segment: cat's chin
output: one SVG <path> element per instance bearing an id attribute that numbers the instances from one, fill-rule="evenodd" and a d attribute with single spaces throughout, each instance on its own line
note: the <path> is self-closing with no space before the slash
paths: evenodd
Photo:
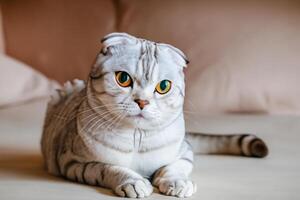
<path id="1" fill-rule="evenodd" d="M 140 114 L 130 116 L 129 118 L 131 118 L 128 120 L 132 121 L 132 122 L 136 128 L 144 128 L 144 126 L 145 126 L 149 123 L 149 119 L 147 119 L 144 115 L 140 113 Z"/>
<path id="2" fill-rule="evenodd" d="M 163 128 L 167 126 L 177 119 L 180 114 L 180 112 L 177 113 L 179 114 L 173 114 L 173 116 L 169 117 L 163 117 L 160 121 L 159 119 L 152 116 L 147 113 L 140 112 L 135 114 L 127 115 L 124 120 L 124 126 L 128 128 L 135 128 L 147 130 L 158 130 Z"/>
<path id="3" fill-rule="evenodd" d="M 145 119 L 145 117 L 142 113 L 139 113 L 139 114 L 127 116 L 130 118 L 135 119 Z"/>
<path id="4" fill-rule="evenodd" d="M 135 115 L 127 116 L 125 120 L 124 121 L 124 126 L 128 128 L 131 128 L 135 129 L 135 128 L 148 130 L 152 130 L 158 128 L 158 126 L 154 124 L 152 120 L 148 118 L 141 114 L 139 114 Z"/>

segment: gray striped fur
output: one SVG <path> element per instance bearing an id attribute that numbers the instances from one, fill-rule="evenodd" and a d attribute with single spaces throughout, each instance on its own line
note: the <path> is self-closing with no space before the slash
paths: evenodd
<path id="1" fill-rule="evenodd" d="M 122 33 L 112 33 L 103 39 L 103 49 L 97 58 L 87 82 L 76 80 L 66 83 L 62 89 L 55 92 L 49 102 L 44 124 L 41 143 L 46 169 L 52 174 L 65 177 L 70 180 L 91 185 L 96 185 L 112 189 L 117 195 L 125 197 L 140 198 L 149 196 L 153 190 L 152 185 L 157 187 L 161 193 L 172 196 L 183 197 L 188 197 L 196 192 L 196 185 L 188 177 L 193 167 L 193 150 L 197 153 L 216 153 L 263 157 L 267 155 L 267 148 L 263 141 L 252 135 L 232 135 L 228 136 L 191 133 L 185 135 L 184 118 L 182 113 L 184 93 L 184 78 L 182 70 L 187 64 L 186 58 L 180 50 L 169 45 L 157 43 L 141 39 Z M 132 120 L 134 110 L 143 111 L 133 102 L 124 102 L 130 98 L 146 98 L 148 94 L 154 95 L 153 90 L 146 94 L 146 88 L 156 86 L 160 70 L 173 80 L 174 87 L 169 96 L 157 97 L 148 100 L 156 102 L 148 105 L 161 105 L 147 114 L 155 113 L 154 117 L 138 121 Z M 122 66 L 117 66 L 133 60 L 137 61 L 134 65 L 128 64 L 127 71 L 135 71 L 134 78 L 136 86 L 131 88 L 132 95 L 122 99 L 121 103 L 112 103 L 112 100 L 118 99 L 126 93 L 124 88 L 120 88 L 112 77 Z M 164 65 L 163 69 L 160 65 Z"/>
<path id="2" fill-rule="evenodd" d="M 225 135 L 211 134 L 195 133 L 189 132 L 186 134 L 186 138 L 193 147 L 194 153 L 211 154 L 219 154 L 238 155 L 254 157 L 265 157 L 268 153 L 268 149 L 265 143 L 259 138 L 252 134 L 237 134 Z"/>

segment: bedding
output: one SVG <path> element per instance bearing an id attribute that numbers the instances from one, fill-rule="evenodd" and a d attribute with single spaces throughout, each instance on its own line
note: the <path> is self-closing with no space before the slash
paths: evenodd
<path id="1" fill-rule="evenodd" d="M 29 66 L 11 57 L 4 54 L 0 54 L 0 108 L 3 107 L 14 105 L 41 98 L 48 98 L 51 91 L 59 87 L 58 83 L 54 81 L 50 80 L 42 74 L 33 69 Z"/>
<path id="2" fill-rule="evenodd" d="M 2 21 L 2 17 L 1 4 L 0 7 L 0 54 L 4 53 L 5 46 L 4 37 L 3 30 Z"/>
<path id="3" fill-rule="evenodd" d="M 136 36 L 157 41 L 162 41 L 176 46 L 186 54 L 190 62 L 186 72 L 186 109 L 200 112 L 205 114 L 247 112 L 278 114 L 300 114 L 300 81 L 298 77 L 300 73 L 300 62 L 299 58 L 300 44 L 300 4 L 297 0 L 285 1 L 276 0 L 270 1 L 188 1 L 188 3 L 177 0 L 171 2 L 158 0 L 148 1 L 135 0 L 131 1 L 120 0 L 120 19 L 118 31 L 127 32 Z"/>
<path id="4" fill-rule="evenodd" d="M 213 116 L 205 117 L 195 113 L 186 113 L 187 129 L 211 133 L 248 132 L 255 133 L 266 141 L 270 150 L 270 155 L 264 159 L 260 159 L 228 156 L 201 155 L 195 156 L 195 167 L 191 178 L 198 183 L 198 191 L 191 199 L 226 199 L 230 200 L 241 199 L 249 200 L 284 199 L 295 200 L 300 198 L 299 192 L 300 186 L 300 154 L 299 150 L 300 140 L 300 117 L 290 116 L 235 115 Z M 44 115 L 47 103 L 44 99 L 25 104 L 0 110 L 0 199 L 7 200 L 69 199 L 119 199 L 108 190 L 75 183 L 50 175 L 44 170 L 40 147 L 40 140 Z M 172 199 L 156 193 L 147 199 Z"/>
<path id="5" fill-rule="evenodd" d="M 61 82 L 75 78 L 86 79 L 95 56 L 100 49 L 100 39 L 107 33 L 116 31 L 125 32 L 144 38 L 169 43 L 183 50 L 191 61 L 186 71 L 187 88 L 186 93 L 186 110 L 195 110 L 204 114 L 231 113 L 241 113 L 300 114 L 300 81 L 298 77 L 300 70 L 299 52 L 300 48 L 300 4 L 298 0 L 237 1 L 231 0 L 225 2 L 215 1 L 202 1 L 192 0 L 187 2 L 179 0 L 163 1 L 156 0 L 148 1 L 131 0 L 101 1 L 92 0 L 88 4 L 82 0 L 78 0 L 71 3 L 67 0 L 54 2 L 49 0 L 37 1 L 29 0 L 25 2 L 13 0 L 1 2 L 6 51 L 10 55 L 28 64 L 48 76 Z"/>
<path id="6" fill-rule="evenodd" d="M 108 0 L 104 1 L 92 0 L 87 1 L 81 0 L 72 1 L 68 0 L 55 1 L 45 0 L 37 1 L 33 0 L 19 1 L 17 0 L 1 1 L 4 34 L 5 38 L 6 53 L 26 63 L 51 78 L 57 80 L 61 83 L 76 78 L 86 78 L 94 59 L 100 48 L 100 39 L 106 34 L 115 31 L 115 9 L 113 5 L 113 1 Z"/>

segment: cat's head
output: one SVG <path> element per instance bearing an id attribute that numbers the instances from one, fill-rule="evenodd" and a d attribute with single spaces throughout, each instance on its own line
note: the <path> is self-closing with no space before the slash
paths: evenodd
<path id="1" fill-rule="evenodd" d="M 109 112 L 114 114 L 115 123 L 123 123 L 137 128 L 148 129 L 153 129 L 165 126 L 169 124 L 173 121 L 182 113 L 183 107 L 185 87 L 183 69 L 187 64 L 187 60 L 184 54 L 178 49 L 170 45 L 161 43 L 157 43 L 135 37 L 125 33 L 113 33 L 104 37 L 102 41 L 103 47 L 92 69 L 88 83 L 88 88 L 90 88 L 90 93 L 98 100 L 104 104 Z"/>

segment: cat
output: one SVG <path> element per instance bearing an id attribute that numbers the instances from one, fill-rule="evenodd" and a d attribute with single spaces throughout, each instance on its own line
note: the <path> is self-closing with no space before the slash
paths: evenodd
<path id="1" fill-rule="evenodd" d="M 195 153 L 203 153 L 228 154 L 259 157 L 265 157 L 268 153 L 268 148 L 262 140 L 251 134 L 229 135 L 209 135 L 197 133 L 186 133 L 183 112 L 185 86 L 183 69 L 187 66 L 188 62 L 182 51 L 168 44 L 158 43 L 135 37 L 125 33 L 110 33 L 102 39 L 103 48 L 97 57 L 87 81 L 77 80 L 65 84 L 63 89 L 59 90 L 52 95 L 52 99 L 48 104 L 43 130 L 41 145 L 46 167 L 49 173 L 59 176 L 63 176 L 73 181 L 110 188 L 118 195 L 123 197 L 140 198 L 149 196 L 153 191 L 153 186 L 157 187 L 162 194 L 179 197 L 191 197 L 196 191 L 196 184 L 189 179 L 193 166 L 193 149 Z"/>

